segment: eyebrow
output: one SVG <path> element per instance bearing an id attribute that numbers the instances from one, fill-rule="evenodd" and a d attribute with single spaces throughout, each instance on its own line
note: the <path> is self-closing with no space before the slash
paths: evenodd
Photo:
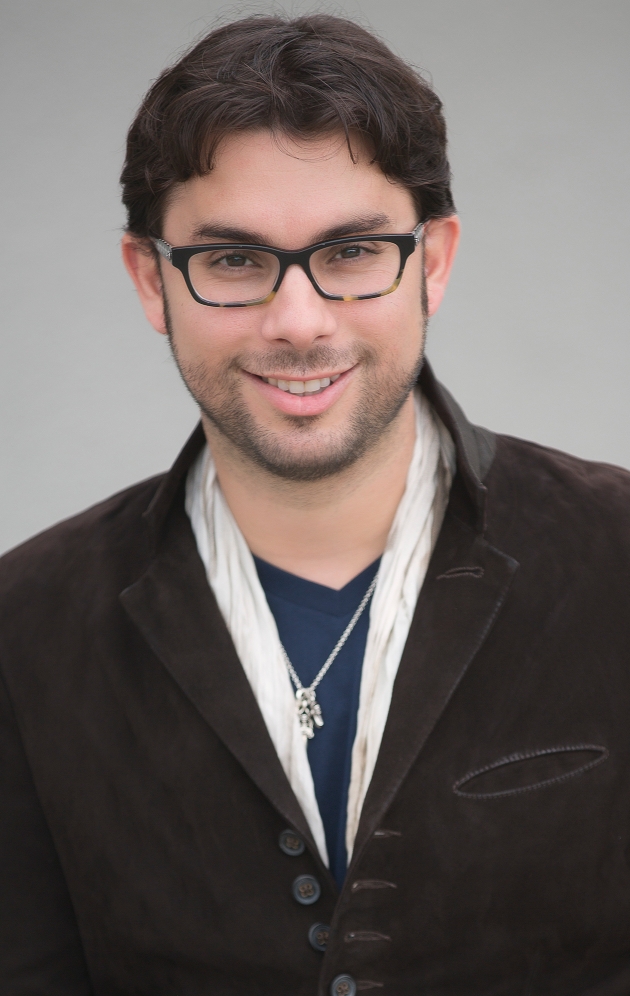
<path id="1" fill-rule="evenodd" d="M 192 233 L 193 240 L 200 243 L 214 239 L 230 243 L 256 245 L 269 245 L 264 235 L 259 232 L 239 228 L 234 226 L 211 222 L 197 226 Z M 353 235 L 360 235 L 374 233 L 391 223 L 389 216 L 382 213 L 352 218 L 345 222 L 320 231 L 314 237 L 312 244 Z"/>

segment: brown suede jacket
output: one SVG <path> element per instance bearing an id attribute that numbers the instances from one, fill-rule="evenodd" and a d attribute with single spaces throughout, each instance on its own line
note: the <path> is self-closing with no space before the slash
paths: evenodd
<path id="1" fill-rule="evenodd" d="M 458 472 L 403 655 L 376 769 L 364 806 L 353 859 L 341 894 L 321 861 L 277 756 L 204 574 L 183 503 L 184 476 L 204 438 L 198 428 L 168 475 L 144 482 L 31 540 L 0 560 L 0 996 L 349 996 L 364 989 L 393 996 L 622 996 L 630 993 L 630 473 L 473 428 L 425 364 L 420 383 L 457 442 Z"/>

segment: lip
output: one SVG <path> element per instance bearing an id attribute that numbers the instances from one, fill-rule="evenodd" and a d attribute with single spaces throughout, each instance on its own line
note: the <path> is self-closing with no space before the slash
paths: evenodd
<path id="1" fill-rule="evenodd" d="M 301 395 L 295 395 L 269 384 L 260 377 L 243 370 L 243 374 L 262 395 L 266 399 L 279 411 L 285 414 L 307 417 L 321 414 L 328 410 L 340 397 L 352 379 L 356 365 L 340 374 L 337 380 L 319 393 L 307 396 Z M 308 380 L 321 379 L 331 374 L 309 375 Z M 271 375 L 275 379 L 292 379 L 284 375 Z"/>

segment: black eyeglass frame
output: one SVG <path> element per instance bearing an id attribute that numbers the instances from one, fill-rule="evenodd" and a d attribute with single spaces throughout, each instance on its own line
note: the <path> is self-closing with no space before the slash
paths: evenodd
<path id="1" fill-rule="evenodd" d="M 420 243 L 427 221 L 419 223 L 410 234 L 382 234 L 351 236 L 319 242 L 300 250 L 288 251 L 269 246 L 240 243 L 219 243 L 174 247 L 161 238 L 151 236 L 151 240 L 160 255 L 180 271 L 193 298 L 202 305 L 225 308 L 246 307 L 267 303 L 272 300 L 279 288 L 289 266 L 298 265 L 303 269 L 317 293 L 327 300 L 342 301 L 354 301 L 372 299 L 385 296 L 396 290 L 400 283 L 407 260 Z M 275 255 L 279 264 L 279 272 L 272 290 L 263 298 L 245 302 L 222 303 L 210 301 L 200 296 L 192 284 L 189 274 L 189 260 L 200 252 L 238 250 L 262 251 Z M 337 245 L 353 244 L 364 241 L 371 242 L 378 241 L 396 244 L 400 252 L 400 266 L 397 276 L 388 289 L 379 292 L 361 295 L 335 295 L 327 293 L 318 284 L 310 269 L 310 257 L 316 251 Z"/>

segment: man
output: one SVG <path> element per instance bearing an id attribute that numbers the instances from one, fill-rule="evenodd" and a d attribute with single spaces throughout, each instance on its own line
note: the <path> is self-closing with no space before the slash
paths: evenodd
<path id="1" fill-rule="evenodd" d="M 422 359 L 426 322 L 440 304 L 456 250 L 459 226 L 453 209 L 441 106 L 427 84 L 363 29 L 330 16 L 245 19 L 208 35 L 153 85 L 131 128 L 122 183 L 129 218 L 122 253 L 150 323 L 168 337 L 181 374 L 201 413 L 201 423 L 167 475 L 146 481 L 25 544 L 2 560 L 1 994 L 351 995 L 358 991 L 445 996 L 533 994 L 619 996 L 630 992 L 629 749 L 630 685 L 626 587 L 630 557 L 630 479 L 626 473 L 472 427 Z"/>

